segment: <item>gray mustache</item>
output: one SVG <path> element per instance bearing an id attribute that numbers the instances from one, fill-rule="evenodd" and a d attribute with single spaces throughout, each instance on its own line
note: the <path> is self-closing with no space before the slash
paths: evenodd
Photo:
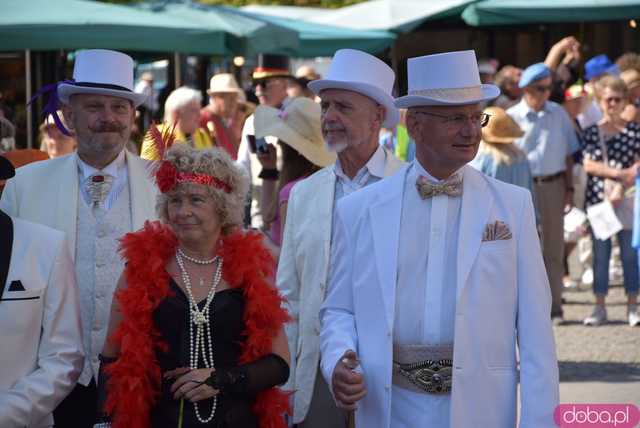
<path id="1" fill-rule="evenodd" d="M 104 123 L 94 127 L 90 127 L 89 129 L 95 133 L 116 133 L 122 132 L 125 128 L 126 127 L 122 125 L 117 123 Z"/>

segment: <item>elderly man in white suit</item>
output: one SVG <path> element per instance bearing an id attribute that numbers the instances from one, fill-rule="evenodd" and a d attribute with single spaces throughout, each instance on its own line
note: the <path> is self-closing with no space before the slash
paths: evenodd
<path id="1" fill-rule="evenodd" d="M 82 369 L 83 357 L 79 306 L 73 265 L 63 233 L 45 226 L 10 217 L 0 210 L 0 330 L 3 338 L 0 359 L 2 366 L 0 373 L 0 426 L 4 428 L 41 428 L 53 426 L 52 411 L 73 388 Z M 15 172 L 10 162 L 0 155 L 0 179 L 4 180 L 13 176 Z"/>
<path id="2" fill-rule="evenodd" d="M 98 355 L 104 344 L 109 318 L 112 298 L 123 263 L 117 251 L 119 238 L 126 233 L 142 227 L 145 220 L 155 218 L 154 210 L 156 189 L 146 170 L 147 162 L 124 150 L 129 140 L 137 106 L 144 102 L 144 95 L 133 92 L 133 60 L 123 53 L 106 50 L 88 50 L 77 53 L 74 69 L 74 81 L 58 84 L 56 91 L 62 103 L 66 122 L 75 133 L 78 143 L 77 153 L 43 162 L 34 163 L 19 169 L 15 177 L 8 181 L 0 202 L 0 208 L 10 215 L 46 225 L 65 232 L 75 264 L 76 279 L 79 289 L 85 360 L 84 367 L 77 386 L 53 414 L 58 426 L 80 428 L 93 425 L 95 414 L 95 380 L 98 375 L 99 362 Z"/>
<path id="3" fill-rule="evenodd" d="M 558 401 L 558 371 L 550 316 L 550 293 L 536 230 L 530 192 L 485 176 L 466 165 L 476 155 L 482 128 L 490 119 L 481 111 L 481 103 L 499 96 L 498 87 L 481 84 L 474 51 L 463 51 L 413 58 L 408 61 L 409 95 L 396 99 L 396 107 L 408 108 L 407 127 L 416 144 L 416 160 L 397 174 L 340 201 L 336 214 L 329 290 L 321 312 L 321 367 L 339 406 L 355 410 L 356 427 L 399 428 L 437 427 L 442 428 L 513 428 L 517 423 L 517 386 L 520 379 L 521 428 L 554 428 L 553 413 Z"/>
<path id="4" fill-rule="evenodd" d="M 319 373 L 319 310 L 324 298 L 328 280 L 329 262 L 334 206 L 342 197 L 394 173 L 403 164 L 377 143 L 380 126 L 394 127 L 400 118 L 391 95 L 396 74 L 384 63 L 371 55 L 355 50 L 346 49 L 336 52 L 326 78 L 309 83 L 309 88 L 321 98 L 321 123 L 324 140 L 329 149 L 337 152 L 338 159 L 335 164 L 324 168 L 296 185 L 291 192 L 288 204 L 285 228 L 277 275 L 277 284 L 286 299 L 293 321 L 288 325 L 287 332 L 292 358 L 290 379 L 284 388 L 293 391 L 293 423 L 301 427 L 339 427 L 345 425 L 345 414 L 337 409 L 327 386 Z"/>

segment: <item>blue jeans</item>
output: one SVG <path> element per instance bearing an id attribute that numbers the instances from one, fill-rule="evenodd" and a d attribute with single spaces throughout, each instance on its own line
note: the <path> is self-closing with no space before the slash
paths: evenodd
<path id="1" fill-rule="evenodd" d="M 638 293 L 640 287 L 639 278 L 638 253 L 631 245 L 632 233 L 630 230 L 621 230 L 617 235 L 620 248 L 623 268 L 624 285 L 627 295 L 633 295 Z M 596 295 L 607 295 L 609 283 L 609 265 L 612 245 L 611 239 L 603 240 L 596 239 L 592 233 L 593 251 L 593 265 L 594 277 L 593 290 Z"/>

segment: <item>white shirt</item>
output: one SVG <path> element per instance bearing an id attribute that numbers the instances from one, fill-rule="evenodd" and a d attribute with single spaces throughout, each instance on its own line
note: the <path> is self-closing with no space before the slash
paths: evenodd
<path id="1" fill-rule="evenodd" d="M 396 304 L 394 326 L 394 344 L 423 344 L 436 345 L 453 343 L 454 337 L 456 294 L 456 260 L 461 202 L 463 198 L 440 195 L 422 200 L 415 186 L 418 176 L 426 176 L 430 181 L 441 182 L 428 173 L 415 159 L 406 175 L 401 218 L 400 241 L 398 264 L 398 279 L 396 287 Z M 437 395 L 416 393 L 393 385 L 391 413 L 392 427 L 397 428 L 410 428 L 418 426 L 444 428 L 449 427 L 450 395 Z"/>
<path id="2" fill-rule="evenodd" d="M 99 172 L 114 177 L 111 189 L 103 204 L 106 211 L 108 211 L 122 191 L 127 183 L 128 173 L 126 166 L 125 153 L 123 149 L 111 163 L 101 170 L 99 170 L 87 164 L 78 156 L 77 151 L 75 155 L 78 165 L 78 173 L 80 193 L 87 204 L 91 206 L 91 199 L 85 185 L 85 180 L 92 175 Z"/>
<path id="3" fill-rule="evenodd" d="M 343 171 L 338 158 L 336 161 L 333 169 L 336 176 L 336 185 L 334 195 L 334 208 L 336 202 L 343 197 L 352 193 L 368 185 L 378 181 L 384 177 L 387 154 L 381 145 L 378 147 L 367 163 L 357 172 L 353 179 L 350 179 Z"/>

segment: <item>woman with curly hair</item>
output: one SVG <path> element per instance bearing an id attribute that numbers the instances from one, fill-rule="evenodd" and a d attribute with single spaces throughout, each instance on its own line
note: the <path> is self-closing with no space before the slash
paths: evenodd
<path id="1" fill-rule="evenodd" d="M 289 370 L 289 353 L 283 327 L 289 316 L 281 307 L 282 299 L 267 279 L 273 275 L 273 260 L 263 245 L 261 235 L 240 230 L 247 179 L 227 154 L 218 149 L 196 150 L 184 144 L 177 144 L 166 152 L 155 175 L 160 193 L 156 207 L 160 222 L 148 222 L 142 230 L 128 234 L 122 239 L 121 251 L 127 263 L 119 283 L 111 314 L 109 339 L 104 347 L 99 383 L 99 410 L 102 416 L 97 425 L 132 428 L 155 427 L 232 427 L 236 428 L 285 427 L 284 414 L 288 409 L 287 396 L 275 387 L 287 381 Z"/>

